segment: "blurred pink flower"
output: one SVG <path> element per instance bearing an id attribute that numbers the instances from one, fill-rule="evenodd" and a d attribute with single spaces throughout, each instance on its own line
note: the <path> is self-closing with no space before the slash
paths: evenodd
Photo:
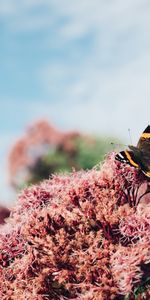
<path id="1" fill-rule="evenodd" d="M 73 151 L 73 146 L 71 142 L 72 138 L 79 136 L 79 133 L 74 131 L 70 132 L 61 132 L 55 128 L 45 120 L 39 120 L 27 128 L 27 130 L 23 137 L 18 140 L 12 148 L 9 155 L 8 164 L 10 180 L 11 184 L 15 187 L 18 186 L 18 182 L 26 181 L 29 175 L 27 169 L 33 165 L 40 156 L 46 154 L 49 149 L 55 149 L 57 145 L 62 145 L 69 151 Z"/>

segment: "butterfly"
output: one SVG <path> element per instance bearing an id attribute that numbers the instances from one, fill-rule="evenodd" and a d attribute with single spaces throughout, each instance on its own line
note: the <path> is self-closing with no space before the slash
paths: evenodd
<path id="1" fill-rule="evenodd" d="M 115 159 L 123 163 L 126 163 L 134 167 L 139 169 L 144 173 L 146 177 L 150 178 L 150 126 L 149 124 L 143 132 L 138 142 L 137 146 L 128 145 L 130 146 L 128 146 L 130 150 L 128 150 L 122 151 L 115 156 Z"/>

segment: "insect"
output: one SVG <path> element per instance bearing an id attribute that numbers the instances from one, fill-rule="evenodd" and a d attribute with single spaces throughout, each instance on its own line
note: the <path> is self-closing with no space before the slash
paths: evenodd
<path id="1" fill-rule="evenodd" d="M 138 142 L 137 146 L 128 145 L 129 149 L 129 150 L 122 151 L 115 156 L 115 159 L 123 163 L 126 163 L 134 167 L 139 169 L 144 173 L 146 177 L 150 178 L 150 126 L 149 124 L 143 132 Z"/>

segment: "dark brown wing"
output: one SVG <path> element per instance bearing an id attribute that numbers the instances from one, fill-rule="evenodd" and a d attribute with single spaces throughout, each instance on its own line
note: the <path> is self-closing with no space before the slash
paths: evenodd
<path id="1" fill-rule="evenodd" d="M 137 146 L 143 153 L 147 152 L 146 153 L 150 159 L 150 126 L 149 124 L 142 134 L 138 142 Z"/>
<path id="2" fill-rule="evenodd" d="M 141 149 L 137 147 L 130 145 L 129 144 L 129 148 L 132 152 L 134 156 L 134 161 L 136 161 L 141 169 L 145 171 L 149 171 L 150 169 L 150 151 L 145 150 L 144 147 Z"/>
<path id="3" fill-rule="evenodd" d="M 150 152 L 148 151 L 149 152 L 142 150 L 141 153 L 142 151 L 141 160 L 143 166 L 144 166 L 143 170 L 145 170 L 150 171 Z"/>

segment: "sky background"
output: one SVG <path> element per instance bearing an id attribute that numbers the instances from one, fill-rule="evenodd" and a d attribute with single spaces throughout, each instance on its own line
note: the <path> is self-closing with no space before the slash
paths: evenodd
<path id="1" fill-rule="evenodd" d="M 124 1 L 116 0 L 74 0 L 0 0 L 0 161 L 1 165 L 0 176 L 0 200 L 7 203 L 11 201 L 10 196 L 6 190 L 6 165 L 7 157 L 10 147 L 14 142 L 25 130 L 28 125 L 39 118 L 46 118 L 60 129 L 67 130 L 75 129 L 97 134 L 117 136 L 128 142 L 128 129 L 130 127 L 133 143 L 136 143 L 141 132 L 149 124 L 150 108 L 150 0 L 128 0 Z"/>

